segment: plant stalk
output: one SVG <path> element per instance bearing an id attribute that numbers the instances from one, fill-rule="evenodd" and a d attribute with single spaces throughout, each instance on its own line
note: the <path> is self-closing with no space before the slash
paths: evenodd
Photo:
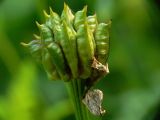
<path id="1" fill-rule="evenodd" d="M 84 90 L 84 80 L 82 79 L 72 79 L 71 81 L 66 83 L 67 88 L 69 93 L 69 95 L 72 100 L 74 108 L 76 120 L 100 120 L 101 118 L 102 117 L 98 117 L 91 114 L 90 111 L 89 112 L 87 108 L 82 102 Z"/>

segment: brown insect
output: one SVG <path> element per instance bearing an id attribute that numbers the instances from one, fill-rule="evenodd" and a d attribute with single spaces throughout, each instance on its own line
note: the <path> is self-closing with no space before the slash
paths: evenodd
<path id="1" fill-rule="evenodd" d="M 83 100 L 82 101 L 93 115 L 99 116 L 104 114 L 105 112 L 105 111 L 102 107 L 101 105 L 103 100 L 103 92 L 102 91 L 98 89 L 93 89 L 95 90 L 88 90 L 88 91 L 85 96 Z"/>

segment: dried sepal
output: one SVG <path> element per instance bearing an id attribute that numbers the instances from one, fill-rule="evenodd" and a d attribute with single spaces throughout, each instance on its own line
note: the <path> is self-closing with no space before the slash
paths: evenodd
<path id="1" fill-rule="evenodd" d="M 98 70 L 99 71 L 105 73 L 103 74 L 108 74 L 109 72 L 108 64 L 104 65 L 98 61 L 97 61 L 95 57 L 94 56 L 93 62 L 91 67 L 93 67 L 93 68 Z"/>

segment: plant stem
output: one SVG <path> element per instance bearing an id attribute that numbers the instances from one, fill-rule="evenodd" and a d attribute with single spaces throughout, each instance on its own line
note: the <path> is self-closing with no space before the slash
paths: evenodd
<path id="1" fill-rule="evenodd" d="M 98 116 L 98 118 L 90 113 L 86 107 L 82 102 L 84 90 L 84 80 L 80 79 L 72 79 L 69 83 L 68 81 L 66 85 L 70 96 L 72 100 L 75 112 L 76 120 L 98 120 L 100 119 Z"/>

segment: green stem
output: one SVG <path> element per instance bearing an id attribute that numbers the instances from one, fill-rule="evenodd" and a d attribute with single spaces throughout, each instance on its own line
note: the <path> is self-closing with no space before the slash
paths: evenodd
<path id="1" fill-rule="evenodd" d="M 75 87 L 72 81 L 68 82 L 66 83 L 68 84 L 66 84 L 69 95 L 73 103 L 75 113 L 77 113 L 75 115 L 77 120 L 80 120 L 81 119 L 80 110 L 78 103 L 78 101 L 76 93 Z"/>
<path id="2" fill-rule="evenodd" d="M 84 80 L 80 79 L 73 79 L 69 82 L 67 82 L 67 85 L 66 83 L 68 90 L 69 94 L 72 100 L 75 112 L 76 120 L 99 120 L 99 119 L 90 113 L 86 107 L 82 102 L 84 90 Z"/>

